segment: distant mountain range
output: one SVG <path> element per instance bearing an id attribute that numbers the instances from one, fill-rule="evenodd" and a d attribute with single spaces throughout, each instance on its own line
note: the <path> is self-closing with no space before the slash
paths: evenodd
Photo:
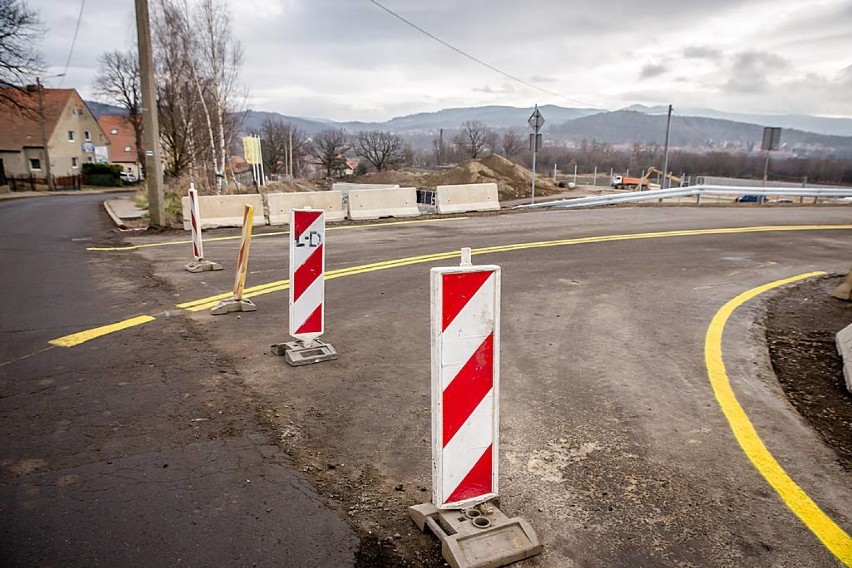
<path id="1" fill-rule="evenodd" d="M 852 119 L 797 115 L 759 115 L 724 113 L 706 109 L 678 109 L 672 120 L 670 147 L 705 151 L 717 149 L 751 151 L 759 149 L 764 126 L 782 126 L 782 151 L 801 156 L 835 156 L 841 158 L 852 158 Z M 282 115 L 274 112 L 248 110 L 242 113 L 241 132 L 259 132 L 265 119 L 279 118 L 302 129 L 309 135 L 328 129 L 344 129 L 351 132 L 370 130 L 390 131 L 410 140 L 415 148 L 428 148 L 440 130 L 444 130 L 445 140 L 449 140 L 465 121 L 479 121 L 498 131 L 513 129 L 523 134 L 530 131 L 526 122 L 534 109 L 504 106 L 466 107 L 396 117 L 386 122 L 339 122 Z M 667 107 L 646 107 L 638 104 L 619 111 L 569 108 L 546 105 L 539 108 L 546 121 L 543 131 L 545 140 L 570 145 L 593 140 L 627 148 L 634 143 L 664 144 Z M 121 109 L 95 102 L 87 102 L 95 115 L 108 114 L 121 114 Z"/>

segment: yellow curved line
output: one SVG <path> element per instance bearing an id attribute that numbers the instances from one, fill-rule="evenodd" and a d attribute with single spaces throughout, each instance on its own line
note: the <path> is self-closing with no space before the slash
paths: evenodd
<path id="1" fill-rule="evenodd" d="M 401 225 L 424 223 L 430 223 L 470 219 L 462 215 L 461 217 L 455 217 L 401 221 L 396 221 L 358 225 L 347 225 L 327 227 L 326 231 L 344 230 Z M 169 241 L 117 247 L 86 247 L 87 251 L 107 252 L 137 250 L 144 248 L 178 245 L 187 245 L 193 242 L 190 240 L 181 240 L 177 241 Z M 241 239 L 240 235 L 235 236 L 204 238 L 204 242 L 209 242 L 233 240 Z M 252 236 L 255 239 L 262 237 L 289 235 L 290 231 L 276 231 L 278 232 L 262 233 Z"/>
<path id="2" fill-rule="evenodd" d="M 812 272 L 773 282 L 742 293 L 725 304 L 715 315 L 706 334 L 705 345 L 705 361 L 710 382 L 718 402 L 740 446 L 754 466 L 781 498 L 787 506 L 846 567 L 852 566 L 852 540 L 848 534 L 820 509 L 818 505 L 794 482 L 766 447 L 736 397 L 730 384 L 722 356 L 722 338 L 725 325 L 732 313 L 742 304 L 767 291 L 783 285 L 825 274 L 824 272 Z"/>

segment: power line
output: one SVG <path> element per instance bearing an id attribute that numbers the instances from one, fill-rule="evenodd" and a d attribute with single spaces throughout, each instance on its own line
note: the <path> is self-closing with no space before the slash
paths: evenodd
<path id="1" fill-rule="evenodd" d="M 81 5 L 76 24 L 71 46 L 69 52 L 64 69 L 62 78 L 59 85 L 61 88 L 68 70 L 70 63 L 75 47 L 79 29 L 85 4 L 85 0 L 81 0 Z"/>
<path id="2" fill-rule="evenodd" d="M 686 119 L 686 117 L 681 115 L 675 111 L 673 111 L 675 115 L 682 119 L 684 123 L 688 126 L 701 137 L 703 138 L 704 134 L 701 132 Z"/>
<path id="3" fill-rule="evenodd" d="M 458 48 L 438 37 L 385 6 L 376 0 L 368 0 L 389 14 L 460 55 L 510 79 L 531 88 L 561 99 L 590 108 L 594 108 L 597 106 L 573 99 L 536 85 L 504 71 Z"/>

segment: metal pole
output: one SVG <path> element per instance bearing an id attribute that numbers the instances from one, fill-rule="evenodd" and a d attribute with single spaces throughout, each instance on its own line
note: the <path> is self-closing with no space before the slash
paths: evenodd
<path id="1" fill-rule="evenodd" d="M 593 186 L 596 186 L 597 172 L 597 166 L 594 167 L 593 182 Z"/>
<path id="2" fill-rule="evenodd" d="M 535 203 L 535 193 L 536 171 L 536 151 L 537 141 L 536 134 L 534 134 L 532 148 L 533 146 L 532 161 L 532 178 L 531 199 L 531 203 Z"/>
<path id="3" fill-rule="evenodd" d="M 575 163 L 574 170 L 573 178 L 573 182 L 576 186 L 577 176 L 577 166 Z"/>
<path id="4" fill-rule="evenodd" d="M 558 164 L 554 163 L 553 174 L 553 180 L 555 184 L 557 177 L 557 165 Z"/>
<path id="5" fill-rule="evenodd" d="M 765 162 L 763 176 L 763 187 L 766 187 L 768 179 L 768 171 L 770 156 L 770 151 L 766 149 L 766 153 Z"/>
<path id="6" fill-rule="evenodd" d="M 293 132 L 293 128 L 292 123 L 289 129 L 288 161 L 289 181 L 294 181 L 293 160 L 293 142 L 292 138 Z"/>
<path id="7" fill-rule="evenodd" d="M 36 81 L 38 92 L 39 114 L 40 125 L 45 163 L 45 170 L 47 178 L 48 187 L 50 191 L 55 191 L 55 187 L 52 175 L 50 161 L 49 152 L 44 113 L 43 98 L 43 86 L 38 76 Z"/>
<path id="8" fill-rule="evenodd" d="M 148 0 L 135 0 L 137 33 L 143 118 L 143 131 L 145 151 L 145 177 L 149 207 L 149 220 L 152 227 L 165 226 L 165 217 L 163 191 L 163 175 L 160 154 L 158 114 L 157 108 L 156 85 L 154 78 Z"/>
<path id="9" fill-rule="evenodd" d="M 661 182 L 661 189 L 667 189 L 668 163 L 669 141 L 670 134 L 671 116 L 673 107 L 669 104 L 668 109 L 668 113 L 666 130 L 664 152 L 663 175 Z"/>
<path id="10" fill-rule="evenodd" d="M 263 158 L 261 140 L 260 135 L 257 135 L 256 140 L 259 157 L 260 179 L 260 185 L 265 185 L 265 172 L 263 162 Z"/>

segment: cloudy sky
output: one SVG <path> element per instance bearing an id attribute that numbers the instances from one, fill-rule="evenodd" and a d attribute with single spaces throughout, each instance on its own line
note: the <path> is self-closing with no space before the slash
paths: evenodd
<path id="1" fill-rule="evenodd" d="M 792 113 L 852 117 L 852 0 L 647 0 L 530 0 L 378 0 L 381 4 L 462 51 L 535 87 L 516 81 L 460 55 L 386 12 L 369 0 L 222 0 L 231 14 L 233 30 L 246 52 L 240 79 L 249 92 L 248 107 L 290 115 L 341 120 L 379 121 L 410 113 L 454 107 L 497 104 L 526 107 L 538 104 L 616 109 L 633 104 L 673 104 L 676 109 L 703 107 L 727 112 Z M 88 99 L 99 54 L 135 44 L 134 0 L 83 0 L 83 13 L 66 77 L 46 80 L 47 86 L 75 87 Z M 82 0 L 29 0 L 49 31 L 40 47 L 52 73 L 61 73 L 66 66 Z"/>

